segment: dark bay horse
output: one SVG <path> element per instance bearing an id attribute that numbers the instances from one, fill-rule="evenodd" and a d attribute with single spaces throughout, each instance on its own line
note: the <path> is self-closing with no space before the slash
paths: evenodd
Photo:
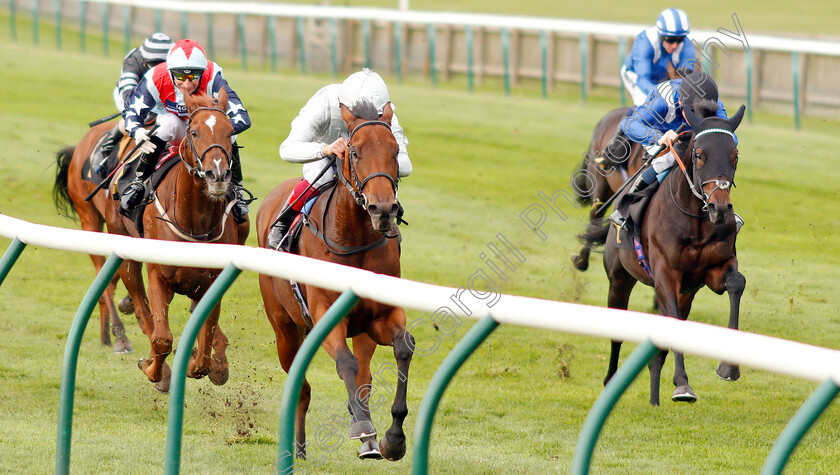
<path id="1" fill-rule="evenodd" d="M 396 196 L 398 169 L 397 155 L 398 145 L 390 129 L 391 109 L 388 105 L 380 118 L 372 105 L 369 112 L 355 107 L 352 113 L 342 105 L 342 116 L 350 133 L 345 159 L 339 159 L 338 172 L 340 183 L 323 192 L 309 213 L 310 230 L 302 229 L 295 245 L 301 255 L 399 277 L 400 265 L 399 232 L 394 222 L 398 207 Z M 344 382 L 348 396 L 348 408 L 351 414 L 350 439 L 361 439 L 360 457 L 400 460 L 406 452 L 405 436 L 402 426 L 408 411 L 406 400 L 409 368 L 414 340 L 405 328 L 406 316 L 402 308 L 362 299 L 328 336 L 322 346 L 335 361 L 337 373 Z M 301 285 L 301 292 L 308 303 L 312 321 L 305 319 L 288 281 L 260 274 L 259 281 L 266 312 L 275 332 L 278 355 L 282 367 L 287 373 L 308 329 L 318 322 L 340 294 L 310 285 Z M 392 346 L 397 367 L 389 366 L 388 372 L 398 374 L 394 401 L 391 409 L 392 425 L 378 444 L 367 401 L 371 394 L 371 360 L 377 345 Z M 270 225 L 299 179 L 292 179 L 281 184 L 268 194 L 257 212 L 258 245 L 265 247 Z M 305 380 L 296 411 L 296 452 L 299 457 L 306 457 L 305 417 L 310 402 L 311 388 Z M 353 352 L 348 347 L 347 338 L 353 338 Z"/>
<path id="2" fill-rule="evenodd" d="M 736 251 L 736 224 L 730 196 L 738 159 L 738 152 L 733 133 L 743 117 L 744 105 L 730 120 L 714 116 L 716 105 L 705 108 L 698 106 L 699 117 L 686 108 L 685 115 L 694 133 L 683 160 L 685 171 L 676 168 L 669 173 L 653 196 L 645 212 L 641 228 L 641 246 L 650 263 L 652 279 L 642 268 L 633 249 L 618 249 L 616 242 L 616 226 L 609 224 L 589 231 L 584 237 L 590 244 L 604 244 L 604 267 L 609 280 L 608 307 L 627 310 L 630 294 L 637 281 L 654 287 L 660 314 L 683 320 L 687 319 L 696 293 L 705 285 L 718 294 L 728 291 L 730 302 L 729 328 L 738 329 L 740 300 L 747 281 L 738 270 Z M 683 354 L 675 351 L 674 400 L 693 402 L 696 397 L 686 374 Z M 668 351 L 660 351 L 650 363 L 650 403 L 658 406 L 661 370 Z M 732 382 L 740 377 L 740 367 L 722 362 L 717 369 L 718 377 Z M 605 385 L 617 370 L 621 341 L 613 341 Z"/>
<path id="3" fill-rule="evenodd" d="M 231 156 L 233 128 L 227 115 L 227 94 L 223 89 L 218 100 L 208 96 L 185 95 L 185 102 L 190 113 L 186 133 L 179 150 L 180 161 L 163 179 L 156 190 L 153 201 L 146 206 L 143 215 L 144 237 L 163 240 L 244 244 L 249 232 L 249 221 L 237 226 L 227 210 L 231 174 L 229 166 Z M 168 392 L 170 371 L 165 359 L 172 350 L 173 337 L 168 322 L 168 307 L 175 293 L 185 295 L 196 304 L 222 270 L 216 269 L 200 269 L 147 263 L 149 283 L 147 295 L 142 276 L 142 263 L 126 260 L 119 269 L 119 275 L 133 302 L 139 325 L 150 341 L 151 348 L 150 357 L 137 364 L 159 391 Z M 84 200 L 96 187 L 82 178 L 82 169 L 99 137 L 109 126 L 104 124 L 89 131 L 78 145 L 61 151 L 56 159 L 58 168 L 54 191 L 57 206 L 65 208 L 72 204 L 84 230 L 100 232 L 105 224 L 109 233 L 138 236 L 138 232 L 131 221 L 118 213 L 119 202 L 101 190 L 89 201 Z M 197 339 L 197 348 L 190 360 L 188 376 L 198 378 L 208 375 L 214 384 L 224 384 L 229 376 L 226 356 L 227 338 L 218 326 L 220 310 L 219 304 L 210 314 Z M 99 301 L 103 317 L 118 318 L 113 302 L 114 286 L 112 281 Z M 105 261 L 101 256 L 91 256 L 98 272 Z"/>
<path id="4" fill-rule="evenodd" d="M 598 123 L 594 129 L 588 151 L 584 156 L 583 161 L 572 175 L 570 183 L 576 194 L 579 202 L 583 204 L 590 203 L 589 226 L 592 230 L 599 228 L 601 219 L 606 211 L 598 209 L 617 191 L 627 178 L 635 173 L 643 163 L 644 151 L 640 144 L 631 142 L 628 158 L 623 164 L 619 164 L 624 170 L 612 164 L 606 171 L 595 163 L 594 159 L 603 155 L 620 122 L 630 109 L 626 108 L 618 108 L 607 113 Z M 592 244 L 585 241 L 579 253 L 572 258 L 575 267 L 582 272 L 588 268 Z"/>

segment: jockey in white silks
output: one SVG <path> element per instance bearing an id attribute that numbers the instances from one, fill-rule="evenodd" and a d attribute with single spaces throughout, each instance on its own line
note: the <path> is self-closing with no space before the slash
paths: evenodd
<path id="1" fill-rule="evenodd" d="M 337 155 L 344 159 L 350 132 L 341 116 L 341 107 L 347 107 L 352 114 L 355 105 L 361 101 L 371 103 L 381 117 L 385 107 L 396 108 L 390 101 L 388 90 L 383 80 L 377 73 L 366 68 L 350 75 L 342 84 L 330 84 L 320 89 L 305 105 L 291 124 L 291 131 L 279 148 L 279 155 L 284 161 L 303 164 L 303 178 L 295 187 L 271 228 L 267 241 L 269 248 L 277 249 L 294 219 L 308 200 L 316 196 L 335 180 L 336 168 L 334 162 L 330 170 L 323 170 L 331 164 L 330 155 Z M 399 177 L 409 176 L 413 168 L 407 152 L 408 142 L 395 114 L 391 118 L 391 129 L 399 148 L 398 157 Z"/>

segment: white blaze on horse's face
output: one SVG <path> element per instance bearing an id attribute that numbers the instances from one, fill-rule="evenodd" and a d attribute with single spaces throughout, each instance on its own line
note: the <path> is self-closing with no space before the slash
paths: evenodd
<path id="1" fill-rule="evenodd" d="M 210 115 L 206 121 L 205 122 L 206 125 L 210 128 L 211 134 L 213 133 L 213 129 L 216 123 L 216 118 L 214 115 Z"/>
<path id="2" fill-rule="evenodd" d="M 220 163 L 221 165 L 221 158 L 217 158 L 219 159 L 214 159 L 214 162 L 218 176 L 221 176 Z"/>

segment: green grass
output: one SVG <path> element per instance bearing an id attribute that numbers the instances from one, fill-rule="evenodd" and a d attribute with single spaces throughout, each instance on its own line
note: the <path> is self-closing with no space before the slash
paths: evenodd
<path id="1" fill-rule="evenodd" d="M 606 283 L 597 255 L 587 273 L 572 271 L 569 256 L 579 248 L 574 236 L 584 228 L 586 209 L 560 205 L 570 218 L 548 217 L 542 242 L 518 217 L 543 192 L 564 188 L 596 121 L 617 101 L 605 95 L 582 105 L 574 92 L 542 100 L 525 95 L 506 97 L 496 91 L 469 94 L 451 87 L 432 89 L 422 82 L 389 80 L 389 89 L 408 137 L 415 171 L 399 190 L 411 225 L 403 228 L 403 270 L 407 279 L 458 287 L 484 264 L 477 255 L 502 232 L 527 258 L 500 288 L 506 293 L 600 305 L 606 301 Z M 738 238 L 740 266 L 748 281 L 740 318 L 744 330 L 835 348 L 840 340 L 838 296 L 840 173 L 836 156 L 836 122 L 807 119 L 801 132 L 792 130 L 790 118 L 758 114 L 755 125 L 745 124 L 739 129 L 741 159 L 733 202 L 747 223 Z M 434 473 L 568 473 L 580 428 L 602 385 L 610 343 L 602 339 L 508 326 L 500 327 L 464 366 L 443 397 L 432 436 L 431 466 Z M 593 459 L 594 473 L 756 473 L 779 433 L 817 384 L 745 367 L 739 383 L 721 383 L 714 374 L 715 361 L 687 355 L 687 369 L 700 400 L 692 406 L 668 402 L 673 357 L 665 363 L 662 407 L 649 407 L 646 373 L 631 386 L 606 424 Z M 41 473 L 53 471 L 61 361 L 71 320 L 94 275 L 88 256 L 28 247 L 0 290 L 0 426 L 0 472 Z M 0 90 L 0 176 L 0 212 L 40 224 L 76 228 L 76 224 L 57 215 L 50 200 L 55 152 L 82 137 L 89 121 L 112 112 L 110 94 L 120 59 L 35 48 L 23 40 L 5 44 L 0 52 L 3 86 Z M 279 407 L 285 376 L 277 361 L 272 332 L 263 311 L 255 274 L 243 273 L 223 302 L 222 326 L 230 339 L 231 379 L 221 388 L 204 380 L 187 382 L 182 465 L 184 473 L 266 473 L 275 458 Z M 79 361 L 71 465 L 75 473 L 162 472 L 168 404 L 136 368 L 136 360 L 149 353 L 148 341 L 130 316 L 125 322 L 136 353 L 118 356 L 99 346 L 95 322 L 86 332 Z M 299 107 L 329 78 L 241 71 L 225 63 L 226 75 L 253 117 L 254 127 L 241 136 L 246 186 L 262 197 L 281 180 L 300 174 L 300 168 L 281 162 L 276 151 Z M 427 348 L 439 335 L 442 347 L 431 355 L 414 357 L 409 383 L 408 456 L 399 463 L 357 461 L 354 444 L 345 440 L 335 452 L 311 451 L 323 463 L 307 465 L 312 473 L 407 473 L 411 468 L 415 417 L 427 385 L 441 361 L 472 324 L 470 320 L 445 337 L 426 323 L 416 328 L 417 345 Z M 840 415 L 835 404 L 806 437 L 788 465 L 790 472 L 840 473 L 840 432 L 833 422 Z M 343 411 L 344 391 L 331 359 L 320 351 L 307 375 L 314 389 L 308 425 L 310 438 Z M 703 290 L 696 300 L 690 319 L 723 326 L 727 317 L 728 299 Z M 188 316 L 188 301 L 176 296 L 169 317 L 177 339 Z M 651 289 L 639 287 L 630 303 L 633 310 L 650 311 Z M 378 429 L 386 430 L 390 417 L 386 407 L 372 414 Z M 374 366 L 393 360 L 385 347 L 376 354 Z M 430 316 L 408 311 L 410 321 Z"/>

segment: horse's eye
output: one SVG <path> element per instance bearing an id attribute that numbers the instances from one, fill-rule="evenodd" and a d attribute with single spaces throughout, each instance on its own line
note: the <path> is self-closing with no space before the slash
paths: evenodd
<path id="1" fill-rule="evenodd" d="M 197 137 L 197 134 L 195 130 L 191 130 L 191 135 L 193 138 Z"/>

